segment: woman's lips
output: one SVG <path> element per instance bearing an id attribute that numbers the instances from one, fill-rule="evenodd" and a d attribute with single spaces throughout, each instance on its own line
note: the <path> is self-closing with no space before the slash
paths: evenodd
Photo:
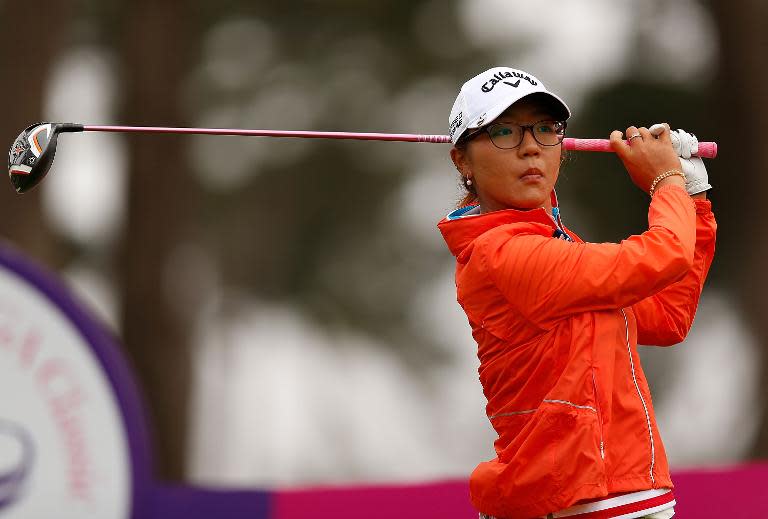
<path id="1" fill-rule="evenodd" d="M 544 178 L 542 171 L 537 168 L 531 168 L 526 170 L 520 178 L 520 180 L 527 181 L 535 181 L 540 180 Z"/>

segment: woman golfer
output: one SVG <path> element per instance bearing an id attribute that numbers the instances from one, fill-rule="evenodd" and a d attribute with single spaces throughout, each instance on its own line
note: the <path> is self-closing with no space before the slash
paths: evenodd
<path id="1" fill-rule="evenodd" d="M 611 134 L 612 145 L 636 186 L 650 195 L 648 231 L 616 243 L 586 243 L 561 223 L 554 189 L 563 152 L 561 144 L 570 112 L 565 103 L 530 73 L 498 66 L 465 82 L 450 114 L 451 157 L 467 190 L 466 204 L 439 223 L 439 228 L 457 261 L 456 280 L 458 301 L 465 311 L 478 347 L 479 375 L 487 402 L 487 415 L 498 435 L 494 445 L 497 458 L 479 464 L 470 477 L 471 500 L 483 518 L 525 519 L 538 518 L 670 518 L 675 504 L 667 460 L 655 419 L 650 391 L 637 354 L 637 344 L 672 345 L 681 342 L 689 331 L 714 252 L 716 223 L 705 191 L 711 188 L 702 161 L 690 155 L 697 145 L 694 136 L 681 131 L 671 132 L 667 125 L 626 129 L 626 138 L 617 130 Z"/>

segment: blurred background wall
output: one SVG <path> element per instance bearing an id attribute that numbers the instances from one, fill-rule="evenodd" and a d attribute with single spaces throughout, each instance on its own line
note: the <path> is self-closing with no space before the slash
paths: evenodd
<path id="1" fill-rule="evenodd" d="M 465 478 L 478 462 L 493 456 L 493 432 L 485 418 L 474 344 L 454 294 L 453 261 L 434 225 L 462 196 L 446 145 L 216 137 L 138 136 L 84 134 L 62 136 L 51 177 L 34 192 L 18 197 L 9 185 L 0 191 L 0 232 L 5 239 L 61 274 L 118 334 L 140 380 L 155 427 L 159 473 L 167 479 L 250 486 Z M 642 353 L 666 447 L 674 469 L 737 462 L 768 457 L 768 411 L 764 397 L 768 376 L 765 262 L 768 244 L 760 198 L 768 189 L 768 149 L 760 140 L 768 119 L 764 58 L 768 45 L 768 6 L 759 0 L 727 1 L 585 0 L 580 2 L 480 0 L 317 1 L 55 1 L 38 11 L 0 0 L 0 90 L 4 104 L 0 133 L 8 146 L 22 129 L 39 120 L 107 124 L 446 133 L 448 114 L 462 81 L 493 65 L 507 65 L 531 71 L 568 101 L 573 111 L 570 136 L 607 137 L 611 130 L 664 121 L 720 143 L 720 157 L 707 163 L 719 226 L 718 251 L 690 338 L 673 349 L 644 348 Z M 575 153 L 563 170 L 558 188 L 565 222 L 590 241 L 616 241 L 644 229 L 648 198 L 633 187 L 615 155 Z"/>

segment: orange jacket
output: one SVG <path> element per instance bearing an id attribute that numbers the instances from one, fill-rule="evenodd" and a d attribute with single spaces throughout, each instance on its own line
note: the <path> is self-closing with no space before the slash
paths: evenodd
<path id="1" fill-rule="evenodd" d="M 543 208 L 529 211 L 506 210 L 442 221 L 438 225 L 457 262 L 456 278 L 458 301 L 467 314 L 478 349 L 480 379 L 487 402 L 486 412 L 499 437 L 495 442 L 496 459 L 478 464 L 469 481 L 472 504 L 482 513 L 510 519 L 528 519 L 561 510 L 583 500 L 598 498 L 614 493 L 672 487 L 667 460 L 655 420 L 649 388 L 637 353 L 637 344 L 670 345 L 681 342 L 689 331 L 714 251 L 716 225 L 709 200 L 692 200 L 680 186 L 664 186 L 656 191 L 649 206 L 649 230 L 618 243 L 585 243 L 565 228 L 575 242 L 555 238 L 557 226 Z"/>

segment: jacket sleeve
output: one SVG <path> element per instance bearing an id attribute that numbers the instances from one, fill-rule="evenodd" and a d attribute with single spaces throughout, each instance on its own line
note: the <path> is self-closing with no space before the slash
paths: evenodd
<path id="1" fill-rule="evenodd" d="M 510 226 L 502 226 L 481 236 L 477 243 L 481 269 L 485 270 L 491 281 L 515 309 L 539 327 L 547 329 L 557 320 L 574 313 L 625 308 L 651 296 L 684 277 L 693 264 L 696 235 L 694 202 L 682 187 L 671 185 L 657 189 L 651 201 L 648 215 L 649 229 L 644 233 L 630 237 L 620 243 L 575 243 L 536 234 L 519 234 Z"/>
<path id="2" fill-rule="evenodd" d="M 637 323 L 638 343 L 643 344 L 664 346 L 676 344 L 684 340 L 692 324 L 698 304 L 699 298 L 713 259 L 715 249 L 716 223 L 711 207 L 711 202 L 707 200 L 696 200 L 696 241 L 693 265 L 683 278 L 654 295 L 634 304 L 633 309 Z"/>

